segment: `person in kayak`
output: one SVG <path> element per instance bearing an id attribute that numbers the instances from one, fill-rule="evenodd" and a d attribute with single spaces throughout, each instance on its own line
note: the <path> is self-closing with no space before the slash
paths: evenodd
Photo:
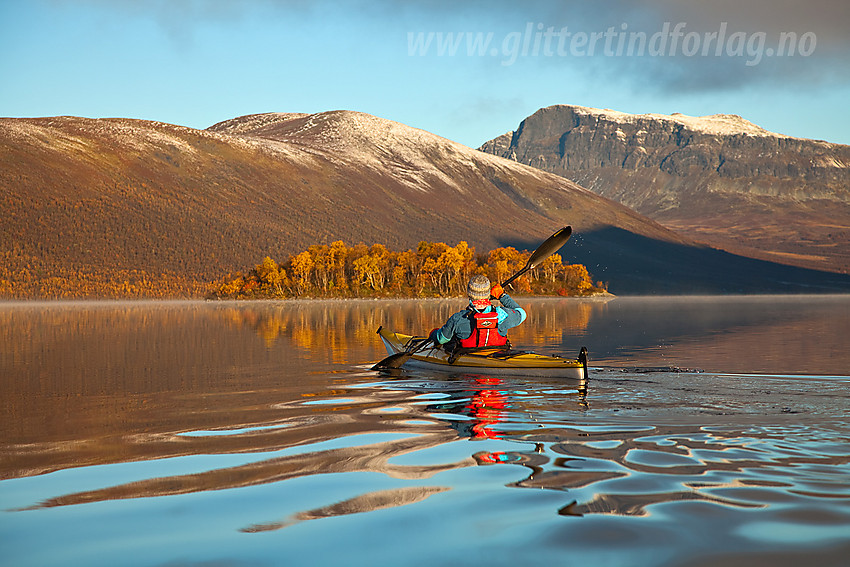
<path id="1" fill-rule="evenodd" d="M 528 315 L 504 290 L 499 283 L 492 287 L 488 278 L 482 274 L 471 277 L 468 286 L 469 304 L 467 308 L 452 315 L 442 327 L 432 331 L 428 337 L 437 345 L 447 345 L 445 350 L 452 352 L 459 348 L 470 348 L 494 346 L 510 346 L 506 334 L 508 330 L 521 324 Z M 491 305 L 491 297 L 500 301 L 501 305 L 495 306 Z"/>

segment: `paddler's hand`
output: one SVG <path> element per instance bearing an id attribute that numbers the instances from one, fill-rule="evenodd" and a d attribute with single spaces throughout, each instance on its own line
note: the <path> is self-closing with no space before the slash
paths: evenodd
<path id="1" fill-rule="evenodd" d="M 438 331 L 439 333 L 439 328 L 434 328 L 429 334 L 429 340 L 433 342 L 434 344 L 438 346 L 441 344 L 438 339 L 437 337 Z"/>
<path id="2" fill-rule="evenodd" d="M 504 290 L 500 284 L 497 284 L 491 288 L 490 294 L 493 299 L 500 299 L 500 298 L 504 292 Z"/>

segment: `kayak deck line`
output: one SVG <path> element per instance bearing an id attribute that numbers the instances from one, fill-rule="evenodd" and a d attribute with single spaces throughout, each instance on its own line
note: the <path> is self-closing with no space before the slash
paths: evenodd
<path id="1" fill-rule="evenodd" d="M 479 372 L 491 374 L 538 376 L 556 376 L 584 380 L 588 379 L 587 360 L 587 349 L 583 347 L 577 358 L 538 354 L 531 351 L 500 347 L 483 347 L 472 350 L 451 353 L 436 345 L 423 342 L 427 338 L 388 331 L 381 326 L 377 331 L 390 356 L 401 353 L 408 353 L 402 366 L 454 372 Z"/>

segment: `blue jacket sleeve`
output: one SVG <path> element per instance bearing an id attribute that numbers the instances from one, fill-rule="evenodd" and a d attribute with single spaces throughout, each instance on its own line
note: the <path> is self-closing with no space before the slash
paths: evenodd
<path id="1" fill-rule="evenodd" d="M 456 334 L 461 338 L 466 338 L 470 335 L 472 330 L 468 320 L 464 318 L 465 311 L 461 311 L 452 315 L 448 320 L 435 334 L 435 340 L 441 344 L 448 343 Z"/>
<path id="2" fill-rule="evenodd" d="M 527 313 L 507 293 L 503 293 L 500 299 L 502 306 L 496 309 L 499 315 L 498 322 L 498 327 L 501 334 L 505 335 L 508 329 L 518 326 L 527 318 Z"/>

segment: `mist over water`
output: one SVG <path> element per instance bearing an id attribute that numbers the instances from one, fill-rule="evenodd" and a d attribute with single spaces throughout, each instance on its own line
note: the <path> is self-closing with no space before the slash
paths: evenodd
<path id="1" fill-rule="evenodd" d="M 179 302 L 0 305 L 0 541 L 9 565 L 282 564 L 402 565 L 475 564 L 485 555 L 493 566 L 522 562 L 678 565 L 745 563 L 844 565 L 850 549 L 846 526 L 850 524 L 850 297 L 846 296 L 565 299 L 521 300 L 530 318 L 510 335 L 517 347 L 572 356 L 587 345 L 591 359 L 590 381 L 401 371 L 390 374 L 370 371 L 371 364 L 386 355 L 375 332 L 380 324 L 398 331 L 426 333 L 463 305 L 459 300 L 224 303 Z"/>

